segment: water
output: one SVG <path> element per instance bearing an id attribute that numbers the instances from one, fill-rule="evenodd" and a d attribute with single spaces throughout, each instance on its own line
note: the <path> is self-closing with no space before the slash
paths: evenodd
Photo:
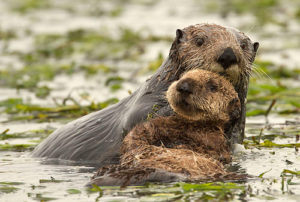
<path id="1" fill-rule="evenodd" d="M 17 70 L 22 69 L 25 63 L 18 53 L 25 54 L 35 50 L 35 40 L 38 35 L 45 34 L 54 34 L 65 35 L 68 31 L 78 29 L 102 31 L 108 30 L 117 38 L 119 31 L 119 27 L 128 27 L 135 31 L 141 30 L 142 35 L 152 34 L 158 36 L 166 36 L 174 38 L 176 28 L 182 28 L 192 24 L 207 22 L 219 24 L 238 28 L 248 34 L 252 40 L 261 42 L 257 59 L 271 61 L 276 65 L 282 65 L 291 69 L 299 67 L 299 55 L 300 47 L 299 34 L 300 28 L 298 20 L 290 17 L 297 6 L 297 1 L 292 1 L 281 8 L 281 14 L 273 14 L 280 23 L 268 23 L 260 27 L 259 20 L 249 13 L 241 15 L 230 13 L 225 19 L 213 9 L 219 2 L 215 5 L 191 0 L 187 1 L 183 5 L 182 1 L 131 1 L 103 1 L 99 2 L 94 0 L 84 1 L 79 0 L 49 1 L 49 5 L 38 8 L 32 8 L 23 12 L 14 9 L 22 4 L 18 0 L 10 1 L 0 1 L 0 31 L 12 30 L 16 36 L 8 40 L 0 40 L 0 70 L 13 68 Z M 140 188 L 114 189 L 104 189 L 104 195 L 100 197 L 98 192 L 89 192 L 85 186 L 89 181 L 96 168 L 82 165 L 77 165 L 72 162 L 62 162 L 58 164 L 41 159 L 32 159 L 29 150 L 21 152 L 13 151 L 0 151 L 0 201 L 40 201 L 45 200 L 68 201 L 114 201 L 167 200 L 161 196 L 158 200 L 150 190 L 143 194 Z M 145 70 L 139 71 L 157 58 L 159 53 L 166 57 L 170 47 L 170 41 L 147 42 L 142 53 L 137 58 L 128 60 L 104 59 L 100 62 L 116 67 L 116 73 L 107 74 L 100 71 L 95 75 L 89 76 L 80 71 L 73 74 L 56 74 L 53 80 L 39 82 L 38 86 L 47 85 L 52 89 L 50 95 L 45 98 L 37 98 L 34 91 L 26 89 L 17 90 L 8 86 L 0 86 L 0 101 L 9 98 L 22 98 L 28 102 L 45 106 L 55 106 L 55 99 L 61 102 L 68 94 L 82 105 L 95 101 L 101 101 L 115 97 L 122 99 L 132 92 L 153 73 Z M 294 148 L 259 148 L 255 147 L 246 149 L 240 145 L 235 153 L 233 165 L 251 175 L 256 177 L 243 184 L 248 188 L 245 196 L 235 195 L 235 199 L 245 199 L 251 201 L 263 201 L 267 200 L 280 201 L 300 201 L 300 180 L 295 176 L 280 177 L 284 169 L 295 171 L 300 169 L 300 159 L 299 152 Z M 263 127 L 263 136 L 283 134 L 283 137 L 271 137 L 272 141 L 279 144 L 297 143 L 296 136 L 300 132 L 299 121 L 299 113 L 286 116 L 271 113 L 267 124 L 264 116 L 252 117 L 247 119 L 246 135 L 250 141 L 252 136 L 258 136 Z M 9 121 L 10 116 L 6 113 L 0 113 L 0 133 L 8 128 L 10 133 L 41 129 L 54 129 L 68 122 L 55 120 L 43 123 L 31 121 Z M 80 53 L 71 56 L 67 55 L 61 59 L 45 58 L 45 63 L 49 63 L 55 66 L 72 63 L 80 65 L 85 64 L 97 64 L 97 59 L 89 59 Z M 104 82 L 109 78 L 120 74 L 124 79 L 121 90 L 113 91 Z M 0 140 L 0 144 L 35 144 L 39 137 Z M 293 86 L 299 87 L 299 79 L 287 80 Z M 276 81 L 263 76 L 263 80 L 273 82 L 276 86 Z M 256 176 L 266 172 L 261 179 Z M 286 124 L 287 120 L 295 123 L 291 125 Z M 120 14 L 113 14 L 119 10 Z"/>
<path id="2" fill-rule="evenodd" d="M 19 201 L 38 200 L 43 197 L 48 198 L 55 198 L 63 201 L 68 189 L 74 189 L 83 190 L 85 184 L 89 179 L 92 173 L 89 172 L 89 167 L 79 166 L 64 166 L 43 164 L 42 161 L 31 158 L 30 157 L 28 152 L 21 153 L 11 152 L 2 152 L 2 159 L 0 171 L 0 179 L 10 182 L 20 182 L 24 184 L 13 186 L 19 189 L 15 192 L 1 195 L 1 201 Z M 95 198 L 83 192 L 80 194 L 68 194 L 68 200 L 73 201 L 84 201 L 89 198 Z M 56 182 L 51 182 L 51 179 L 62 180 L 62 182 L 54 183 Z M 50 182 L 41 183 L 40 180 L 49 180 Z"/>

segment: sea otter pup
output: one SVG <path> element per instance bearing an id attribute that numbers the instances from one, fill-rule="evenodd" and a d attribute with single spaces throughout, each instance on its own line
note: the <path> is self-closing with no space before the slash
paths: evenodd
<path id="1" fill-rule="evenodd" d="M 124 136 L 137 124 L 145 120 L 150 114 L 162 116 L 170 116 L 173 112 L 164 98 L 163 94 L 168 88 L 172 82 L 178 80 L 183 73 L 193 69 L 205 69 L 225 76 L 233 84 L 235 89 L 238 93 L 241 105 L 241 111 L 240 118 L 235 122 L 227 126 L 225 132 L 228 138 L 238 142 L 242 142 L 245 119 L 245 103 L 250 72 L 258 47 L 258 43 L 252 43 L 250 39 L 243 33 L 235 29 L 212 24 L 198 24 L 182 29 L 178 29 L 168 57 L 156 73 L 131 95 L 116 104 L 97 112 L 92 113 L 79 119 L 75 120 L 55 131 L 33 151 L 33 156 L 38 157 L 42 157 L 55 158 L 80 161 L 80 163 L 93 163 L 102 165 L 114 163 L 118 163 L 119 159 L 119 150 Z"/>
<path id="2" fill-rule="evenodd" d="M 227 163 L 231 161 L 230 149 L 225 136 L 224 129 L 229 122 L 239 118 L 241 108 L 237 93 L 229 81 L 215 73 L 198 69 L 187 72 L 179 81 L 172 83 L 167 92 L 166 97 L 171 107 L 174 111 L 176 115 L 165 117 L 157 117 L 146 122 L 137 125 L 124 139 L 121 149 L 121 157 L 120 166 L 113 165 L 108 167 L 100 168 L 91 183 L 99 185 L 141 185 L 149 181 L 168 182 L 180 180 L 181 181 L 196 181 L 208 179 L 215 179 L 233 174 L 225 171 L 222 163 Z"/>

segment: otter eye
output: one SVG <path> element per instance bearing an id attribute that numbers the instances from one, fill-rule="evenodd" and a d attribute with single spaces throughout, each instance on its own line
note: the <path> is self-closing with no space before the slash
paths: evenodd
<path id="1" fill-rule="evenodd" d="M 209 80 L 207 84 L 207 88 L 212 92 L 216 92 L 218 89 L 218 87 L 216 83 L 214 82 L 216 81 L 210 80 Z"/>
<path id="2" fill-rule="evenodd" d="M 242 41 L 240 44 L 240 46 L 244 51 L 246 49 L 248 45 L 246 41 Z"/>
<path id="3" fill-rule="evenodd" d="M 204 41 L 204 39 L 202 38 L 197 38 L 196 41 L 195 41 L 197 46 L 199 47 L 203 45 Z"/>

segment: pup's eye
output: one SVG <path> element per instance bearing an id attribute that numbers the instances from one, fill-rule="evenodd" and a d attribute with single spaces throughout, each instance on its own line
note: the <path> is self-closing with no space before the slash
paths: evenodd
<path id="1" fill-rule="evenodd" d="M 248 44 L 246 41 L 242 41 L 240 44 L 240 47 L 244 50 L 247 48 Z"/>
<path id="2" fill-rule="evenodd" d="M 210 80 L 209 80 L 207 84 L 207 89 L 208 89 L 212 92 L 216 92 L 218 89 L 218 87 L 216 83 L 214 82 L 216 81 Z"/>
<path id="3" fill-rule="evenodd" d="M 204 39 L 202 38 L 197 38 L 195 41 L 197 46 L 199 47 L 203 45 L 204 41 Z"/>

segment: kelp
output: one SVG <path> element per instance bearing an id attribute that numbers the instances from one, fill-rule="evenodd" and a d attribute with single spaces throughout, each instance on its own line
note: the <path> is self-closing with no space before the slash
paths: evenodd
<path id="1" fill-rule="evenodd" d="M 300 171 L 294 171 L 286 169 L 285 168 L 282 172 L 282 174 L 289 174 L 294 175 L 298 177 L 300 177 Z"/>
<path id="2" fill-rule="evenodd" d="M 246 115 L 249 116 L 265 115 L 266 117 L 269 113 L 288 114 L 295 114 L 300 113 L 300 79 L 299 74 L 300 70 L 299 68 L 291 69 L 273 64 L 272 62 L 266 61 L 257 60 L 255 66 L 255 70 L 259 75 L 251 78 L 248 92 L 247 101 L 247 111 Z M 285 78 L 288 83 L 292 79 L 299 83 L 299 85 L 289 85 L 285 84 Z"/>
<path id="3" fill-rule="evenodd" d="M 77 189 L 68 189 L 65 191 L 69 194 L 81 194 L 81 191 Z"/>
<path id="4" fill-rule="evenodd" d="M 69 57 L 74 54 L 81 54 L 88 60 L 94 59 L 103 60 L 136 60 L 138 56 L 144 53 L 145 46 L 147 42 L 167 41 L 171 41 L 171 37 L 162 37 L 153 35 L 149 31 L 146 36 L 139 31 L 134 31 L 126 27 L 120 27 L 118 36 L 116 37 L 105 28 L 101 29 L 101 32 L 79 29 L 70 31 L 64 35 L 56 34 L 46 34 L 38 35 L 35 40 L 35 47 L 33 51 L 25 54 L 19 53 L 28 64 L 40 62 L 43 59 L 55 58 L 56 59 L 61 59 L 65 57 Z"/>
<path id="5" fill-rule="evenodd" d="M 257 139 L 253 139 L 253 141 L 244 140 L 244 142 L 243 143 L 246 148 L 252 147 L 263 148 L 298 148 L 300 147 L 300 143 L 296 143 L 280 144 L 274 143 L 273 141 L 266 139 L 262 142 L 261 143 L 257 141 L 255 140 Z"/>
<path id="6" fill-rule="evenodd" d="M 51 133 L 54 131 L 51 129 L 44 129 L 32 130 L 16 133 L 9 133 L 9 129 L 7 129 L 2 132 L 0 132 L 0 140 L 6 140 L 20 138 L 42 138 L 42 139 L 46 137 Z"/>
<path id="7" fill-rule="evenodd" d="M 281 12 L 285 15 L 285 18 L 281 18 L 279 19 L 276 15 L 277 11 L 283 6 L 281 1 L 277 0 L 254 0 L 250 2 L 243 0 L 230 0 L 221 2 L 217 0 L 213 0 L 208 2 L 205 6 L 207 11 L 219 13 L 223 18 L 233 13 L 239 16 L 250 14 L 254 16 L 256 20 L 255 21 L 255 26 L 262 26 L 268 23 L 275 24 L 284 27 L 289 23 L 285 21 L 291 18 L 299 18 L 299 9 L 292 9 L 295 11 L 290 13 L 286 11 Z M 299 8 L 299 1 L 290 1 L 288 2 L 293 5 L 290 7 Z M 291 16 L 287 17 L 288 13 Z M 247 3 L 247 6 L 244 4 Z"/>
<path id="8" fill-rule="evenodd" d="M 17 188 L 12 186 L 0 186 L 0 193 L 10 193 L 15 192 L 21 188 Z"/>
<path id="9" fill-rule="evenodd" d="M 11 0 L 12 2 L 12 8 L 13 10 L 21 13 L 25 13 L 36 9 L 49 8 L 50 4 L 48 0 L 42 0 L 44 1 L 36 0 Z"/>
<path id="10" fill-rule="evenodd" d="M 118 187 L 113 186 L 111 187 L 107 186 L 99 187 L 94 185 L 86 191 L 93 192 L 99 192 L 99 196 L 97 199 L 101 201 L 101 197 L 105 196 L 107 193 L 111 193 L 113 191 L 115 196 L 130 195 L 134 195 L 134 197 L 139 197 L 141 201 L 154 201 L 183 200 L 214 200 L 212 199 L 225 200 L 233 199 L 239 194 L 245 192 L 246 188 L 244 185 L 242 185 L 230 182 L 223 182 L 203 183 L 197 184 L 185 183 L 181 183 L 169 184 L 162 185 L 156 184 L 150 184 L 143 186 L 129 186 L 125 188 L 121 189 Z"/>
<path id="11" fill-rule="evenodd" d="M 69 182 L 69 180 L 58 180 L 52 177 L 49 179 L 40 179 L 39 182 L 40 184 L 47 183 L 58 183 Z"/>
<path id="12" fill-rule="evenodd" d="M 0 151 L 12 151 L 21 152 L 31 150 L 33 150 L 36 145 L 37 144 L 11 144 L 8 143 L 4 144 L 0 144 Z"/>
<path id="13" fill-rule="evenodd" d="M 97 103 L 92 102 L 91 104 L 86 106 L 82 106 L 78 104 L 47 107 L 36 105 L 28 104 L 24 103 L 21 98 L 11 98 L 6 100 L 0 101 L 0 107 L 2 107 L 4 112 L 12 115 L 9 120 L 28 120 L 47 121 L 55 119 L 71 118 L 71 119 L 85 115 L 93 111 L 96 111 L 104 108 L 119 101 L 117 98 L 111 98 L 105 101 Z"/>
<path id="14" fill-rule="evenodd" d="M 83 71 L 88 76 L 95 75 L 99 72 L 107 74 L 114 74 L 110 77 L 121 77 L 118 73 L 118 68 L 105 64 L 108 62 L 122 60 L 137 60 L 145 51 L 145 47 L 147 43 L 161 41 L 171 41 L 170 37 L 155 36 L 148 30 L 146 36 L 144 33 L 145 30 L 135 31 L 125 27 L 120 27 L 117 37 L 113 34 L 109 32 L 104 28 L 100 31 L 79 29 L 70 31 L 65 34 L 40 34 L 35 37 L 34 47 L 29 51 L 23 52 L 17 51 L 9 52 L 10 55 L 17 56 L 24 66 L 20 68 L 5 68 L 0 70 L 0 85 L 3 87 L 9 87 L 19 89 L 26 89 L 35 93 L 36 97 L 41 98 L 45 98 L 50 95 L 52 89 L 46 85 L 38 85 L 42 82 L 47 81 L 52 81 L 57 75 L 78 73 Z M 150 62 L 149 67 L 151 71 L 159 67 L 163 59 L 161 54 L 156 62 Z M 115 91 L 121 88 L 120 82 L 110 86 L 111 90 Z M 73 59 L 79 56 L 84 62 L 77 62 Z M 3 33 L 4 38 L 13 37 L 12 34 L 8 34 Z M 97 63 L 94 62 L 96 59 Z"/>
<path id="15" fill-rule="evenodd" d="M 20 188 L 14 186 L 20 185 L 22 185 L 25 183 L 19 182 L 12 182 L 4 181 L 0 181 L 0 193 L 12 193 L 18 191 Z"/>

